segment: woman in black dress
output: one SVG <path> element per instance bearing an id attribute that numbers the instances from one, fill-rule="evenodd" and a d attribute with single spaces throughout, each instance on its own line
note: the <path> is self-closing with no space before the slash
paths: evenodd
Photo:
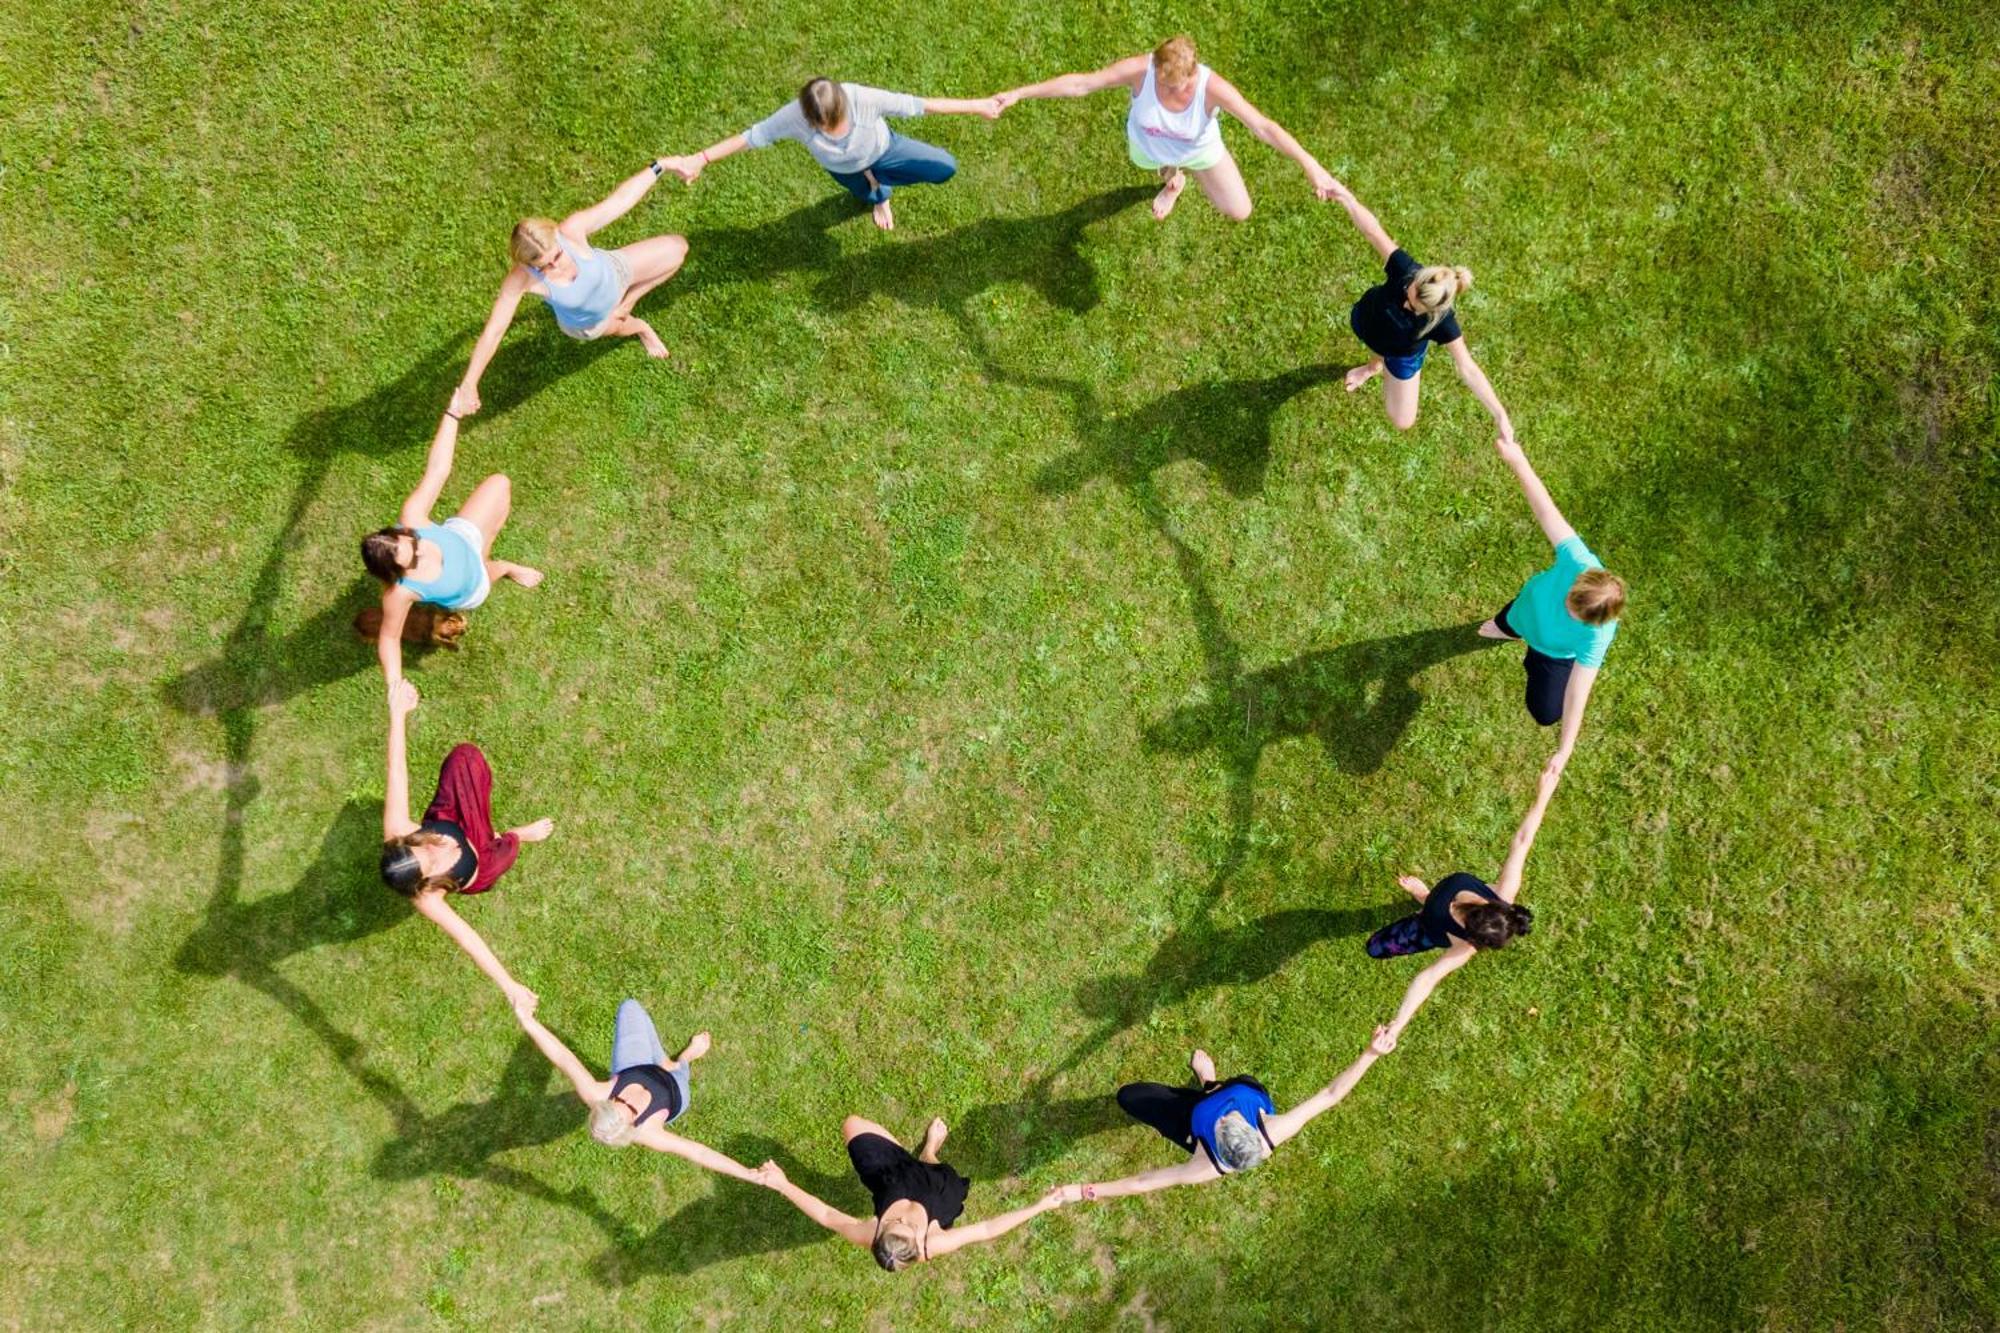
<path id="1" fill-rule="evenodd" d="M 873 1200 L 874 1217 L 856 1218 L 843 1213 L 789 1181 L 775 1162 L 767 1162 L 758 1170 L 763 1182 L 783 1195 L 812 1220 L 858 1246 L 870 1248 L 879 1266 L 891 1272 L 1003 1235 L 1041 1213 L 1081 1197 L 1078 1187 L 1054 1187 L 1034 1203 L 965 1227 L 953 1228 L 962 1212 L 971 1181 L 936 1158 L 948 1132 L 942 1118 L 932 1119 L 918 1153 L 912 1156 L 883 1126 L 856 1115 L 844 1120 L 842 1130 L 851 1163 Z"/>

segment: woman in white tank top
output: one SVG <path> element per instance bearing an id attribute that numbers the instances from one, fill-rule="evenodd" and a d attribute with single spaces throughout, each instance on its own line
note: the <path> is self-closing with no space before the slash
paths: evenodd
<path id="1" fill-rule="evenodd" d="M 1332 199 L 1336 180 L 1283 127 L 1253 107 L 1234 86 L 1199 62 L 1192 40 L 1182 34 L 1162 43 L 1154 52 L 1130 57 L 1092 73 L 1071 73 L 998 94 L 1002 108 L 1029 98 L 1080 97 L 1115 86 L 1125 87 L 1132 97 L 1126 128 L 1129 155 L 1137 167 L 1158 172 L 1163 187 L 1153 203 L 1154 217 L 1164 220 L 1174 207 L 1191 171 L 1213 205 L 1232 222 L 1247 219 L 1253 207 L 1243 179 L 1221 136 L 1217 116 L 1226 109 L 1258 138 L 1300 164 L 1320 199 Z"/>

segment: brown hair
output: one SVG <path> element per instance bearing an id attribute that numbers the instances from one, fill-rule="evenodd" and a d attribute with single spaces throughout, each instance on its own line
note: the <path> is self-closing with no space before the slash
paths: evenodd
<path id="1" fill-rule="evenodd" d="M 386 585 L 393 585 L 410 567 L 398 563 L 397 548 L 400 539 L 406 537 L 412 540 L 414 553 L 415 534 L 410 528 L 400 525 L 392 525 L 366 535 L 361 542 L 361 552 L 364 565 L 370 574 Z"/>
<path id="2" fill-rule="evenodd" d="M 871 1246 L 871 1251 L 879 1266 L 886 1271 L 894 1272 L 917 1262 L 923 1257 L 919 1237 L 905 1226 L 898 1226 L 893 1230 L 883 1225 L 878 1218 L 878 1230 Z M 924 1224 L 928 1228 L 928 1216 Z"/>
<path id="3" fill-rule="evenodd" d="M 1589 625 L 1602 625 L 1618 619 L 1626 604 L 1626 589 L 1622 579 L 1604 569 L 1594 568 L 1583 571 L 1576 577 L 1566 598 L 1566 607 L 1575 618 Z"/>
<path id="4" fill-rule="evenodd" d="M 1178 34 L 1161 43 L 1152 54 L 1156 86 L 1179 87 L 1194 79 L 1199 66 L 1199 60 L 1193 39 L 1185 34 Z"/>
<path id="5" fill-rule="evenodd" d="M 1453 308 L 1456 296 L 1472 288 L 1473 282 L 1472 272 L 1465 267 L 1427 266 L 1419 270 L 1414 281 L 1416 303 L 1430 318 L 1418 336 L 1426 335 Z"/>
<path id="6" fill-rule="evenodd" d="M 1530 909 L 1522 905 L 1499 902 L 1482 902 L 1467 909 L 1464 916 L 1465 932 L 1475 947 L 1481 949 L 1499 949 L 1511 940 L 1532 933 L 1533 915 Z"/>
<path id="7" fill-rule="evenodd" d="M 420 830 L 385 842 L 380 859 L 380 871 L 383 879 L 391 888 L 404 895 L 413 898 L 432 889 L 455 893 L 465 887 L 451 874 L 423 877 L 416 853 L 417 848 L 427 846 L 452 846 L 452 840 L 444 835 L 430 831 Z"/>
<path id="8" fill-rule="evenodd" d="M 807 122 L 815 128 L 824 130 L 840 122 L 847 114 L 845 94 L 839 84 L 823 76 L 816 76 L 803 85 L 798 96 L 798 103 Z"/>
<path id="9" fill-rule="evenodd" d="M 510 253 L 513 259 L 524 265 L 531 265 L 552 246 L 556 244 L 557 224 L 547 217 L 529 217 L 517 222 L 510 237 Z"/>

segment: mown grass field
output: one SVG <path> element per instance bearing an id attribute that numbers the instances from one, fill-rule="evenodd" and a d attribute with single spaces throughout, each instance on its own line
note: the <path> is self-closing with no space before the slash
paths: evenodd
<path id="1" fill-rule="evenodd" d="M 0 791 L 0 1322 L 10 1327 L 1980 1329 L 2000 1322 L 1996 643 L 2000 643 L 1999 23 L 1976 4 L 953 5 L 923 0 L 872 15 L 805 5 L 29 3 L 0 30 Z M 810 72 L 965 96 L 1129 54 L 1177 29 L 1343 177 L 1411 250 L 1477 272 L 1462 321 L 1556 498 L 1634 597 L 1526 880 L 1535 936 L 1454 978 L 1352 1098 L 1250 1178 L 1054 1214 L 995 1244 L 892 1278 L 764 1193 L 645 1152 L 608 1153 L 482 977 L 376 881 L 383 688 L 345 621 L 364 599 L 355 538 L 394 515 L 501 274 L 512 220 L 587 204 L 654 153 L 693 151 L 771 110 Z M 641 307 L 675 351 L 665 369 L 625 344 L 572 344 L 528 308 L 488 374 L 446 505 L 492 469 L 517 483 L 503 551 L 550 572 L 541 590 L 498 589 L 460 652 L 420 660 L 416 784 L 463 738 L 494 758 L 502 823 L 554 815 L 559 832 L 465 914 L 542 999 L 542 1015 L 596 1065 L 621 996 L 644 998 L 671 1044 L 712 1028 L 687 1132 L 860 1210 L 836 1128 L 854 1110 L 912 1135 L 941 1112 L 979 1215 L 1169 1157 L 1106 1109 L 1118 1082 L 1174 1076 L 1194 1043 L 1295 1101 L 1334 1074 L 1392 1009 L 1414 965 L 1370 962 L 1361 936 L 1397 913 L 1396 873 L 1494 872 L 1551 743 L 1521 712 L 1518 653 L 1465 639 L 1547 555 L 1476 405 L 1435 357 L 1417 430 L 1402 436 L 1335 381 L 1358 358 L 1345 309 L 1379 273 L 1365 244 L 1289 165 L 1229 124 L 1259 212 L 1231 228 L 1192 195 L 1156 227 L 1109 96 L 919 126 L 964 164 L 948 188 L 907 191 L 884 237 L 790 145 L 666 183 L 607 239 L 686 232 L 684 274 Z"/>

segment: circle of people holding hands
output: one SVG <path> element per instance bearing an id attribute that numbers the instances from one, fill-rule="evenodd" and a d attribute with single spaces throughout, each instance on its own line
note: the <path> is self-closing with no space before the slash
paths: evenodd
<path id="1" fill-rule="evenodd" d="M 529 217 L 512 230 L 510 268 L 397 522 L 362 539 L 363 563 L 384 586 L 376 647 L 388 684 L 388 738 L 381 877 L 463 949 L 508 997 L 522 1029 L 572 1085 L 599 1143 L 645 1146 L 780 1193 L 807 1216 L 897 1270 L 1003 1234 L 1053 1207 L 1217 1180 L 1256 1167 L 1351 1091 L 1449 973 L 1531 931 L 1532 913 L 1518 902 L 1527 855 L 1579 734 L 1586 703 L 1624 606 L 1625 589 L 1567 524 L 1516 441 L 1508 414 L 1465 344 L 1456 305 L 1473 280 L 1467 269 L 1420 264 L 1289 132 L 1198 59 L 1191 39 L 1179 35 L 1150 52 L 977 99 L 927 98 L 816 77 L 773 115 L 694 154 L 655 159 L 596 204 L 557 221 Z M 1371 356 L 1345 376 L 1350 393 L 1381 376 L 1385 414 L 1401 430 L 1416 424 L 1422 367 L 1431 344 L 1439 345 L 1498 427 L 1497 452 L 1516 477 L 1555 557 L 1477 632 L 1525 643 L 1526 708 L 1540 726 L 1560 725 L 1559 739 L 1495 882 L 1455 872 L 1430 885 L 1412 875 L 1399 879 L 1417 909 L 1368 938 L 1371 958 L 1439 953 L 1411 982 L 1399 1010 L 1332 1082 L 1286 1111 L 1254 1076 L 1222 1078 L 1207 1051 L 1192 1052 L 1189 1083 L 1133 1083 L 1116 1091 L 1117 1105 L 1187 1156 L 1121 1180 L 1056 1186 L 1028 1205 L 960 1225 L 971 1182 L 940 1159 L 946 1122 L 932 1119 L 913 1154 L 884 1125 L 850 1114 L 840 1128 L 849 1157 L 872 1202 L 872 1217 L 851 1217 L 795 1185 L 773 1161 L 749 1167 L 671 1130 L 691 1108 L 691 1066 L 711 1049 L 702 1031 L 671 1059 L 640 1003 L 626 998 L 614 1017 L 608 1077 L 600 1077 L 536 1018 L 537 996 L 514 978 L 452 902 L 493 888 L 528 844 L 552 835 L 549 818 L 497 832 L 492 818 L 493 770 L 474 744 L 451 749 L 423 817 L 413 819 L 406 754 L 406 725 L 419 693 L 402 675 L 401 642 L 426 639 L 431 618 L 478 608 L 501 581 L 533 589 L 543 573 L 494 554 L 513 502 L 507 476 L 485 477 L 451 518 L 434 518 L 453 465 L 459 422 L 480 409 L 479 383 L 526 293 L 539 296 L 571 338 L 635 337 L 654 359 L 670 353 L 635 305 L 676 273 L 689 252 L 685 237 L 664 234 L 607 250 L 590 238 L 625 215 L 669 172 L 690 183 L 728 156 L 794 139 L 888 231 L 896 224 L 890 201 L 898 186 L 946 183 L 958 170 L 952 154 L 891 129 L 888 121 L 939 113 L 995 117 L 1022 100 L 1087 96 L 1117 88 L 1127 95 L 1126 144 L 1132 164 L 1160 180 L 1152 215 L 1167 220 L 1192 176 L 1207 201 L 1232 222 L 1251 215 L 1250 193 L 1219 129 L 1223 111 L 1301 168 L 1320 199 L 1338 202 L 1384 264 L 1384 279 L 1353 302 L 1349 326 Z"/>

